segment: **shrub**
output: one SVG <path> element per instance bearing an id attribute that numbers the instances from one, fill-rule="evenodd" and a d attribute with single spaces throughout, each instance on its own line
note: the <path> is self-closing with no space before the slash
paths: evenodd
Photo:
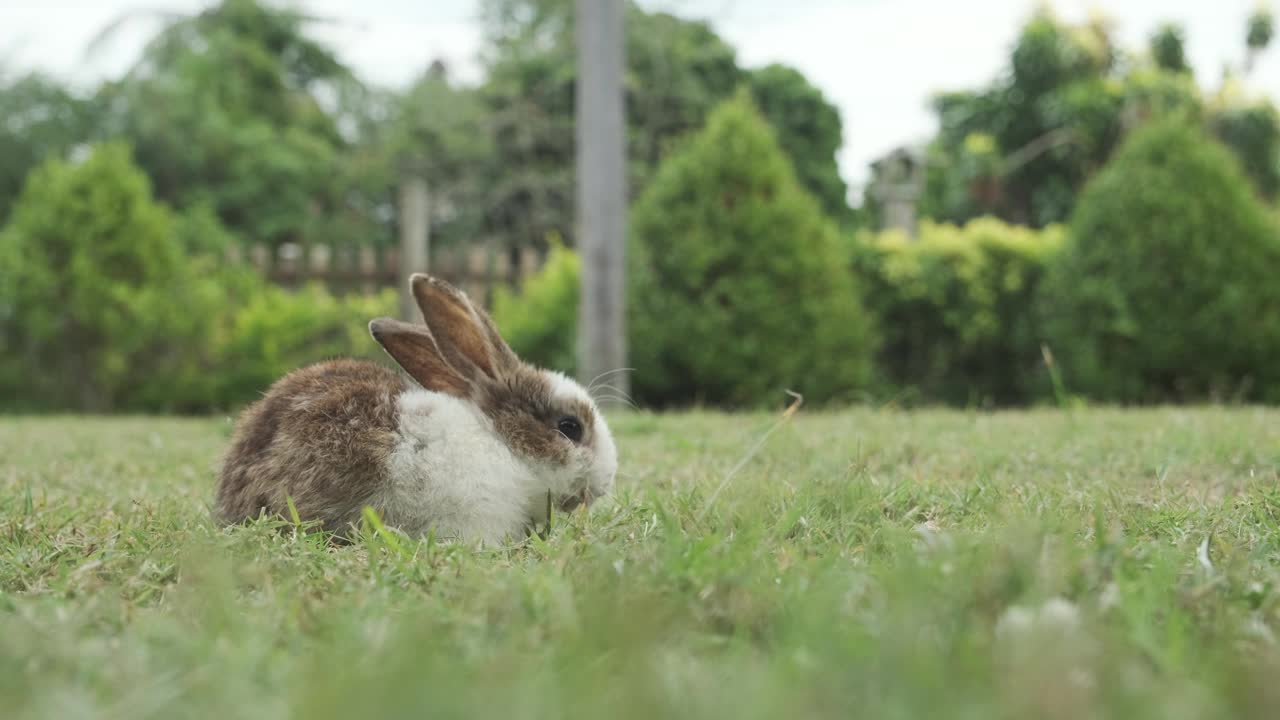
<path id="1" fill-rule="evenodd" d="M 726 405 L 756 405 L 781 400 L 784 388 L 804 393 L 811 402 L 845 398 L 868 382 L 874 349 L 872 329 L 837 234 L 811 197 L 803 192 L 768 126 L 742 93 L 714 111 L 705 128 L 665 162 L 633 210 L 630 236 L 629 323 L 634 386 L 639 400 L 660 404 L 701 402 Z"/>
<path id="2" fill-rule="evenodd" d="M 1280 192 L 1280 114 L 1269 100 L 1224 108 L 1212 118 L 1211 127 L 1218 139 L 1232 150 L 1259 193 L 1268 200 L 1274 200 Z"/>
<path id="3" fill-rule="evenodd" d="M 1063 234 L 1056 226 L 1037 231 L 985 217 L 960 227 L 922 222 L 916 241 L 892 231 L 860 241 L 857 254 L 859 273 L 866 280 L 868 306 L 876 312 L 883 342 L 878 357 L 879 374 L 906 400 L 909 393 L 924 401 L 957 404 L 1022 404 L 1047 396 L 1051 390 L 1041 353 L 1032 301 L 1051 255 L 1060 246 Z"/>
<path id="4" fill-rule="evenodd" d="M 303 365 L 337 357 L 355 357 L 385 361 L 385 355 L 369 335 L 368 324 L 374 317 L 395 315 L 397 308 L 396 290 L 387 289 L 375 296 L 352 295 L 337 297 L 318 284 L 311 284 L 295 292 L 272 286 L 258 286 L 231 314 L 223 330 L 224 336 L 218 344 L 217 367 L 213 374 L 217 378 L 216 407 L 231 407 L 255 399 L 278 378 Z"/>
<path id="5" fill-rule="evenodd" d="M 1089 186 L 1073 219 L 1070 240 L 1047 276 L 1043 296 L 1046 328 L 1069 388 L 1103 400 L 1130 402 L 1200 399 L 1228 395 L 1254 399 L 1270 392 L 1275 398 L 1280 339 L 1280 284 L 1274 277 L 1280 262 L 1280 237 L 1233 157 L 1199 130 L 1176 122 L 1163 122 L 1138 131 Z"/>
<path id="6" fill-rule="evenodd" d="M 172 239 L 176 222 L 170 212 L 153 200 L 148 180 L 134 165 L 125 146 L 108 144 L 96 147 L 81 164 L 52 160 L 32 171 L 14 208 L 11 221 L 0 235 L 0 333 L 6 349 L 0 361 L 0 389 L 18 407 L 102 411 L 151 408 L 170 404 L 154 389 L 182 371 L 203 345 L 217 299 L 216 287 L 185 257 Z"/>
<path id="7" fill-rule="evenodd" d="M 232 238 L 209 212 L 198 210 L 176 216 L 153 200 L 147 178 L 134 166 L 124 145 L 97 146 L 82 164 L 52 161 L 32 172 L 8 225 L 0 234 L 0 336 L 5 351 L 0 357 L 0 394 L 6 398 L 6 409 L 37 410 L 207 412 L 252 400 L 279 376 L 301 364 L 340 355 L 382 357 L 366 330 L 370 318 L 395 312 L 394 290 L 373 298 L 335 298 L 317 286 L 295 293 L 267 286 L 250 270 L 223 267 L 220 258 Z"/>
<path id="8" fill-rule="evenodd" d="M 553 242 L 545 263 L 538 273 L 526 280 L 519 293 L 501 287 L 497 288 L 493 299 L 492 316 L 501 333 L 515 351 L 524 359 L 540 366 L 570 374 L 576 371 L 576 334 L 580 289 L 580 261 L 575 253 L 558 242 Z"/>
<path id="9" fill-rule="evenodd" d="M 217 262 L 226 257 L 229 249 L 238 241 L 235 235 L 222 224 L 215 213 L 208 205 L 198 203 L 192 205 L 175 218 L 173 237 L 183 253 L 189 256 L 206 257 Z"/>

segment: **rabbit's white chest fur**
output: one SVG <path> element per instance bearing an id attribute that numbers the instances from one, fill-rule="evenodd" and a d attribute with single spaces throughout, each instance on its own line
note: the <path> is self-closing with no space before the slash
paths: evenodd
<path id="1" fill-rule="evenodd" d="M 399 395 L 399 439 L 389 458 L 389 483 L 376 502 L 387 523 L 417 537 L 433 529 L 437 537 L 496 543 L 521 537 L 537 503 L 539 481 L 535 469 L 516 457 L 495 432 L 489 420 L 471 404 L 445 394 L 416 389 Z"/>

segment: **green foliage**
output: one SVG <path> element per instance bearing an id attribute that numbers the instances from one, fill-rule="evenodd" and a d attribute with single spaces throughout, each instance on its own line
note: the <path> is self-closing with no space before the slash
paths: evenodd
<path id="1" fill-rule="evenodd" d="M 1280 192 L 1280 114 L 1270 101 L 1258 101 L 1248 104 L 1242 103 L 1232 104 L 1214 115 L 1211 126 L 1216 137 L 1233 150 L 1241 162 L 1246 173 L 1260 194 L 1268 200 L 1274 200 Z"/>
<path id="2" fill-rule="evenodd" d="M 554 241 L 545 262 L 536 275 L 527 279 L 518 293 L 503 287 L 497 287 L 493 298 L 492 317 L 499 330 L 516 353 L 528 362 L 572 375 L 576 372 L 576 337 L 580 292 L 580 261 L 575 252 Z"/>
<path id="3" fill-rule="evenodd" d="M 1107 158 L 1120 134 L 1123 92 L 1114 82 L 1116 52 L 1108 28 L 1098 20 L 1077 26 L 1067 25 L 1042 9 L 1024 27 L 1011 53 L 1008 71 L 983 90 L 945 93 L 934 100 L 941 127 L 929 153 L 931 161 L 923 206 L 931 217 L 960 223 L 987 213 L 1012 222 L 1040 227 L 1062 221 L 1069 215 L 1079 188 Z M 975 136 L 989 137 L 994 144 L 994 162 L 973 163 L 970 139 Z"/>
<path id="4" fill-rule="evenodd" d="M 782 150 L 791 159 L 800 183 L 820 204 L 827 216 L 847 224 L 851 219 L 846 186 L 840 175 L 836 156 L 843 142 L 841 115 L 819 89 L 814 86 L 797 70 L 783 65 L 774 64 L 748 73 L 747 80 L 753 97 L 761 112 L 773 127 Z"/>
<path id="5" fill-rule="evenodd" d="M 0 66 L 0 151 L 0 226 L 5 222 L 11 206 L 21 191 L 27 174 L 46 159 L 63 157 L 77 144 L 87 139 L 91 131 L 92 116 L 86 103 L 49 78 L 34 74 L 8 78 Z"/>
<path id="6" fill-rule="evenodd" d="M 734 48 L 717 35 L 707 22 L 685 19 L 664 12 L 646 13 L 633 3 L 628 2 L 625 86 L 633 157 L 633 175 L 639 192 L 680 139 L 701 127 L 710 113 L 721 101 L 730 96 L 744 79 Z"/>
<path id="7" fill-rule="evenodd" d="M 1061 22 L 1049 10 L 1041 8 L 1024 26 L 1012 50 L 1010 61 L 1011 87 L 1024 94 L 1027 100 L 1033 101 L 1051 94 L 1061 87 L 1075 81 L 1089 79 L 1106 70 L 1113 60 L 1110 37 L 1106 35 L 1106 28 L 1098 26 L 1072 27 Z M 1028 141 L 1038 128 L 1028 126 L 1020 129 L 1027 132 L 1023 139 Z M 1101 44 L 1089 43 L 1089 39 L 1101 39 Z M 1086 33 L 1095 33 L 1095 38 L 1087 38 Z"/>
<path id="8" fill-rule="evenodd" d="M 1269 126 L 1265 112 L 1237 102 L 1215 104 L 1211 113 L 1188 65 L 1182 29 L 1165 23 L 1153 35 L 1148 59 L 1126 57 L 1116 48 L 1107 22 L 1098 18 L 1077 26 L 1063 22 L 1042 9 L 1024 26 L 1012 50 L 1007 69 L 985 88 L 941 94 L 934 102 L 941 129 L 930 145 L 928 175 L 920 209 L 929 218 L 961 223 L 982 215 L 993 215 L 1010 222 L 1040 227 L 1069 219 L 1083 187 L 1108 160 L 1128 132 L 1150 120 L 1177 116 L 1201 122 L 1218 131 L 1245 165 L 1261 193 L 1271 198 L 1278 171 L 1275 146 L 1280 144 L 1280 129 Z M 974 157 L 972 138 L 990 138 L 995 147 L 992 157 Z M 876 203 L 874 191 L 867 196 Z"/>
<path id="9" fill-rule="evenodd" d="M 270 7 L 255 0 L 225 0 L 198 14 L 171 20 L 148 45 L 137 65 L 121 81 L 104 84 L 97 96 L 106 135 L 127 139 L 134 146 L 137 160 L 151 178 L 159 199 L 178 208 L 207 203 L 227 228 L 248 239 L 274 244 L 312 239 L 330 225 L 322 216 L 340 217 L 354 192 L 345 157 L 347 141 L 343 128 L 361 128 L 360 117 L 350 117 L 351 109 L 366 106 L 367 93 L 331 53 L 304 33 L 305 19 L 295 11 Z M 339 111 L 326 111 L 325 99 L 338 99 Z"/>
<path id="10" fill-rule="evenodd" d="M 1202 122 L 1206 113 L 1204 98 L 1193 76 L 1187 73 L 1169 73 L 1150 67 L 1140 67 L 1132 70 L 1124 79 L 1120 87 L 1126 123 L 1137 126 L 1150 120 L 1174 117 L 1196 122 Z"/>
<path id="11" fill-rule="evenodd" d="M 376 137 L 377 155 L 373 170 L 387 173 L 383 180 L 388 194 L 394 193 L 403 173 L 413 173 L 427 181 L 434 208 L 450 208 L 450 213 L 432 213 L 431 237 L 434 246 L 446 246 L 472 240 L 483 232 L 490 208 L 489 185 L 484 170 L 496 162 L 490 130 L 490 118 L 478 90 L 451 83 L 444 65 L 436 64 L 425 73 L 404 93 L 390 102 L 390 119 Z"/>
<path id="12" fill-rule="evenodd" d="M 486 77 L 478 89 L 451 84 L 443 64 L 433 64 L 407 92 L 367 88 L 314 34 L 315 19 L 297 9 L 262 0 L 219 0 L 194 13 L 128 13 L 106 26 L 89 48 L 95 51 L 137 18 L 160 22 L 135 64 L 122 79 L 105 82 L 85 99 L 38 76 L 0 84 L 0 221 L 30 168 L 47 157 L 65 157 L 74 146 L 104 138 L 128 141 L 160 201 L 180 212 L 207 207 L 227 230 L 244 242 L 334 246 L 391 242 L 396 228 L 397 185 L 407 169 L 426 176 L 435 200 L 432 235 L 441 246 L 487 234 L 506 246 L 544 246 L 552 232 L 573 241 L 574 103 L 573 3 L 569 0 L 494 0 L 484 3 Z M 841 139 L 836 111 L 799 74 L 776 67 L 748 75 L 737 63 L 734 50 L 706 24 L 628 4 L 627 93 L 631 187 L 638 194 L 675 141 L 702 125 L 709 110 L 749 79 L 778 130 L 804 184 L 842 221 L 848 213 L 833 154 Z"/>
<path id="13" fill-rule="evenodd" d="M 1252 52 L 1259 52 L 1266 49 L 1272 41 L 1274 33 L 1274 20 L 1271 11 L 1263 6 L 1256 9 L 1247 20 L 1246 33 L 1246 47 Z"/>
<path id="14" fill-rule="evenodd" d="M 1210 397 L 1276 398 L 1280 391 L 1280 376 L 1274 359 L 1280 354 L 1280 283 L 1275 282 L 1275 268 L 1280 266 L 1280 236 L 1266 210 L 1258 203 L 1232 155 L 1197 129 L 1175 122 L 1163 122 L 1137 133 L 1085 193 L 1071 228 L 1072 238 L 1046 278 L 1043 307 L 1052 350 L 1060 359 L 1068 387 L 1100 399 L 1127 402 L 1204 399 Z"/>
<path id="15" fill-rule="evenodd" d="M 1061 245 L 1063 234 L 1057 226 L 1037 231 L 985 217 L 960 227 L 922 222 L 916 241 L 891 231 L 858 243 L 857 267 L 867 289 L 867 303 L 879 320 L 882 342 L 877 364 L 882 377 L 902 399 L 957 404 L 1024 404 L 1044 399 L 1051 391 L 1043 362 L 1033 300 L 1051 257 Z"/>
<path id="16" fill-rule="evenodd" d="M 132 164 L 127 147 L 113 144 L 99 146 L 79 165 L 52 159 L 32 173 L 0 238 L 4 274 L 0 289 L 0 333 L 7 351 L 0 363 L 0 388 L 19 405 L 104 411 L 170 405 L 153 390 L 181 372 L 190 352 L 197 352 L 208 332 L 215 288 L 172 240 L 176 222 L 168 210 L 154 202 L 147 178 Z"/>
<path id="17" fill-rule="evenodd" d="M 9 401 L 8 409 L 91 411 L 205 412 L 248 402 L 280 376 L 300 365 L 340 355 L 382 357 L 365 330 L 370 318 L 395 312 L 394 290 L 373 298 L 335 298 L 317 286 L 295 293 L 268 286 L 250 270 L 223 267 L 218 260 L 233 239 L 206 208 L 177 216 L 153 200 L 147 178 L 132 162 L 125 145 L 107 144 L 96 147 L 81 164 L 49 160 L 32 173 L 8 225 L 0 234 L 0 339 L 7 350 L 0 359 L 0 391 Z"/>
<path id="18" fill-rule="evenodd" d="M 188 256 L 195 256 L 211 258 L 223 258 L 239 241 L 218 219 L 215 212 L 205 203 L 195 205 L 176 217 L 173 235 L 182 252 Z"/>
<path id="19" fill-rule="evenodd" d="M 661 162 L 685 136 L 703 126 L 710 111 L 744 83 L 751 88 L 802 182 L 831 216 L 846 222 L 850 213 L 834 155 L 843 140 L 838 112 L 803 76 L 789 68 L 775 66 L 748 73 L 739 67 L 735 51 L 707 23 L 644 10 L 635 2 L 627 2 L 625 81 L 630 189 L 641 195 Z M 491 0 L 484 5 L 489 38 L 488 75 L 480 91 L 487 108 L 496 161 L 483 169 L 490 194 L 489 227 L 505 244 L 543 246 L 553 234 L 574 245 L 574 149 L 576 60 L 572 0 Z"/>
<path id="20" fill-rule="evenodd" d="M 925 148 L 925 184 L 918 208 L 921 216 L 940 221 L 961 223 L 979 214 L 979 208 L 995 205 L 1002 193 L 1000 174 L 1003 163 L 994 137 L 984 132 L 971 132 L 955 148 L 947 148 L 935 142 Z M 864 201 L 869 208 L 869 216 L 875 219 L 870 227 L 880 227 L 879 184 L 884 180 L 877 168 L 873 173 L 875 181 L 867 186 Z"/>
<path id="21" fill-rule="evenodd" d="M 295 291 L 264 285 L 250 293 L 227 320 L 224 337 L 217 347 L 218 367 L 217 407 L 228 407 L 252 401 L 283 375 L 304 365 L 338 357 L 355 357 L 380 360 L 385 356 L 368 334 L 368 324 L 374 317 L 395 315 L 398 297 L 392 288 L 373 296 L 351 295 L 337 298 L 319 285 L 312 284 Z"/>
<path id="22" fill-rule="evenodd" d="M 812 403 L 847 399 L 868 380 L 874 346 L 872 329 L 833 227 L 799 185 L 771 130 L 747 97 L 740 95 L 714 112 L 706 127 L 665 163 L 632 212 L 629 318 L 634 384 L 639 400 L 662 404 L 764 405 L 781 402 L 786 388 L 803 393 Z"/>
<path id="23" fill-rule="evenodd" d="M 544 246 L 550 236 L 558 236 L 574 244 L 574 148 L 576 63 L 572 0 L 492 0 L 485 5 L 490 48 L 487 80 L 480 90 L 488 111 L 497 163 L 485 169 L 490 194 L 490 228 L 509 246 Z M 626 102 L 631 188 L 639 193 L 675 139 L 698 127 L 715 104 L 730 94 L 742 79 L 734 51 L 703 22 L 683 20 L 665 13 L 649 13 L 628 1 L 626 24 Z"/>
<path id="24" fill-rule="evenodd" d="M 484 3 L 487 77 L 478 89 L 453 84 L 437 63 L 404 93 L 365 88 L 310 32 L 312 20 L 300 12 L 258 0 L 220 0 L 197 14 L 169 16 L 128 75 L 83 98 L 43 76 L 0 77 L 0 224 L 32 168 L 57 159 L 30 177 L 22 215 L 2 231 L 0 389 L 14 389 L 16 406 L 199 411 L 248 398 L 289 366 L 327 355 L 370 353 L 363 328 L 370 310 L 393 311 L 387 299 L 334 298 L 313 287 L 296 294 L 264 287 L 261 279 L 220 262 L 234 242 L 378 243 L 393 237 L 396 183 L 404 169 L 425 175 L 431 186 L 433 243 L 487 236 L 512 245 L 543 244 L 560 234 L 573 241 L 574 27 L 571 0 L 489 0 Z M 858 316 L 835 332 L 826 354 L 854 358 L 832 370 L 795 328 L 823 323 L 817 299 L 845 286 L 822 273 L 787 325 L 742 288 L 757 288 L 780 307 L 812 255 L 827 258 L 829 227 L 818 217 L 787 225 L 777 218 L 799 218 L 803 189 L 829 219 L 852 224 L 835 158 L 841 139 L 841 118 L 820 91 L 784 65 L 747 70 L 710 25 L 628 4 L 627 69 L 630 187 L 643 197 L 633 273 L 649 315 L 632 323 L 640 383 L 655 402 L 764 402 L 803 375 L 815 397 L 840 396 L 861 383 L 870 332 L 855 305 L 836 305 L 835 317 Z M 928 147 L 923 216 L 960 224 L 985 215 L 1034 226 L 1049 226 L 1073 214 L 1081 191 L 1133 129 L 1174 116 L 1206 129 L 1236 155 L 1257 194 L 1272 202 L 1280 195 L 1280 113 L 1228 81 L 1215 95 L 1204 94 L 1189 71 L 1181 29 L 1166 24 L 1152 36 L 1149 54 L 1119 52 L 1104 20 L 1067 24 L 1042 10 L 1024 26 L 999 77 L 988 86 L 938 97 L 939 134 Z M 884 378 L 936 401 L 1005 403 L 1041 397 L 1043 379 L 1034 327 L 1018 305 L 1035 284 L 1049 240 L 984 221 L 957 228 L 926 225 L 923 241 L 909 245 L 881 238 L 856 248 L 876 313 L 885 317 Z M 549 266 L 519 294 L 503 293 L 494 301 L 523 353 L 543 364 L 571 371 L 577 287 L 575 256 L 556 247 Z M 733 148 L 764 146 L 758 133 L 699 152 L 702 171 L 685 159 L 664 173 L 671 188 L 648 192 L 658 169 L 737 87 L 755 101 L 795 182 L 784 182 L 771 153 L 761 169 L 748 168 Z M 1253 361 L 1221 359 L 1212 379 L 1157 378 L 1158 394 L 1221 392 Z M 102 136 L 127 139 L 151 189 L 113 145 L 80 166 L 65 161 Z M 1262 9 L 1249 18 L 1246 71 L 1272 40 L 1272 15 Z M 719 355 L 743 365 L 764 362 L 759 385 L 711 378 Z M 775 363 L 764 350 L 777 348 L 743 318 L 759 313 L 761 327 L 806 348 Z M 717 343 L 683 348 L 672 337 L 706 329 L 720 333 Z M 1115 333 L 1128 338 L 1139 312 L 1124 306 Z M 1265 307 L 1252 315 L 1259 345 L 1271 331 Z M 1176 226 L 1205 233 L 1198 216 Z M 1244 394 L 1264 392 L 1260 375 Z M 874 191 L 864 217 L 877 217 Z M 1222 305 L 1249 294 L 1232 289 Z M 1233 223 L 1253 226 L 1251 210 Z M 700 302 L 707 318 L 686 312 Z M 675 295 L 658 298 L 670 279 Z M 1205 203 L 1228 191 L 1214 186 Z"/>
<path id="25" fill-rule="evenodd" d="M 1185 54 L 1185 32 L 1181 25 L 1174 23 L 1165 23 L 1160 26 L 1153 35 L 1150 42 L 1150 47 L 1152 58 L 1158 68 L 1165 71 L 1176 73 L 1190 73 L 1191 69 Z"/>

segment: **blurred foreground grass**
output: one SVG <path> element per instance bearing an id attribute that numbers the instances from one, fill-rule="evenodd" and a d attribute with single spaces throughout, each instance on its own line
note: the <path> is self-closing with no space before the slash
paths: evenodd
<path id="1" fill-rule="evenodd" d="M 761 415 L 631 415 L 615 419 L 625 475 L 615 507 L 558 519 L 548 540 L 490 552 L 368 537 L 354 547 L 331 549 L 309 536 L 262 526 L 223 532 L 207 519 L 213 472 L 229 431 L 227 420 L 15 418 L 0 420 L 0 711 L 4 718 L 506 717 L 1280 718 L 1280 410 L 1206 408 L 1193 410 L 969 413 L 857 411 L 827 415 L 803 412 L 775 434 L 707 509 L 707 498 L 776 419 Z"/>

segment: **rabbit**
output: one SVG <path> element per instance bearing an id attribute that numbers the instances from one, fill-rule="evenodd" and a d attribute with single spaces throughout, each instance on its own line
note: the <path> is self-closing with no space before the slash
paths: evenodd
<path id="1" fill-rule="evenodd" d="M 488 315 L 459 290 L 436 277 L 414 273 L 409 281 L 425 325 L 378 317 L 369 324 L 369 332 L 404 373 L 370 361 L 337 359 L 306 366 L 281 378 L 240 416 L 219 476 L 215 513 L 224 524 L 234 524 L 266 514 L 290 517 L 289 501 L 302 521 L 314 521 L 339 539 L 359 521 L 365 505 L 374 508 L 384 523 L 416 538 L 433 532 L 437 538 L 492 545 L 526 536 L 536 525 L 547 521 L 549 499 L 564 512 L 611 494 L 618 462 L 615 441 L 600 410 L 583 386 L 562 374 L 525 364 L 508 346 Z"/>

